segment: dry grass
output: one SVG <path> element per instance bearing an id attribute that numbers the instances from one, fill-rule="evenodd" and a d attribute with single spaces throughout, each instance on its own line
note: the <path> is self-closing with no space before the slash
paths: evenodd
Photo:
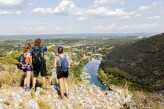
<path id="1" fill-rule="evenodd" d="M 20 101 L 19 106 L 23 106 L 24 104 L 25 103 L 21 102 Z"/>
<path id="2" fill-rule="evenodd" d="M 41 109 L 50 109 L 50 106 L 42 100 L 40 99 L 38 99 L 37 102 L 40 108 Z"/>
<path id="3" fill-rule="evenodd" d="M 5 105 L 13 105 L 13 102 L 9 99 L 3 102 Z"/>
<path id="4" fill-rule="evenodd" d="M 34 100 L 35 96 L 35 95 L 34 91 L 29 92 L 31 93 L 31 96 Z"/>
<path id="5" fill-rule="evenodd" d="M 45 90 L 41 90 L 40 93 L 40 95 L 45 95 L 46 93 L 46 91 Z"/>
<path id="6" fill-rule="evenodd" d="M 150 101 L 149 103 L 150 107 L 152 107 L 154 109 L 164 109 L 164 106 L 158 104 L 154 102 Z"/>
<path id="7" fill-rule="evenodd" d="M 129 94 L 129 89 L 128 82 L 126 82 L 123 88 L 123 92 L 124 96 L 128 96 Z"/>
<path id="8" fill-rule="evenodd" d="M 140 91 L 135 91 L 137 92 L 133 92 L 133 95 L 134 101 L 136 105 L 140 104 L 140 108 L 142 109 L 149 108 L 149 107 L 153 109 L 164 109 L 164 105 L 163 107 L 161 103 L 160 105 L 160 102 L 164 102 L 164 99 L 161 97 L 157 95 L 159 94 L 153 93 L 144 92 Z"/>
<path id="9" fill-rule="evenodd" d="M 0 87 L 4 87 L 7 86 L 5 87 L 10 86 L 20 86 L 21 80 L 24 74 L 22 71 L 18 70 L 17 70 L 16 66 L 12 65 L 4 65 L 4 70 L 0 72 Z"/>

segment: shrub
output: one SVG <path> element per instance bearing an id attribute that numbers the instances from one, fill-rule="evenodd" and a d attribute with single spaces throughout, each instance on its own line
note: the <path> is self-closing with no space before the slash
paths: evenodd
<path id="1" fill-rule="evenodd" d="M 44 102 L 40 99 L 38 99 L 37 102 L 40 108 L 41 109 L 50 109 L 50 106 L 46 103 Z"/>

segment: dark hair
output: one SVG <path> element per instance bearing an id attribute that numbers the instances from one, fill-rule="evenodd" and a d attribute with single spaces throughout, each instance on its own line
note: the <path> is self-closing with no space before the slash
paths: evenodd
<path id="1" fill-rule="evenodd" d="M 34 46 L 40 46 L 41 44 L 41 40 L 42 39 L 39 38 L 35 39 L 34 44 Z"/>
<path id="2" fill-rule="evenodd" d="M 23 52 L 27 52 L 31 47 L 30 43 L 26 43 L 23 49 Z"/>
<path id="3" fill-rule="evenodd" d="M 58 54 L 62 54 L 63 52 L 63 47 L 58 47 Z"/>

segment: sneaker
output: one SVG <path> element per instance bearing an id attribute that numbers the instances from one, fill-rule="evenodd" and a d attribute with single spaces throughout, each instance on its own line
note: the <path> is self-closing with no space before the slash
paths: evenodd
<path id="1" fill-rule="evenodd" d="M 68 100 L 69 98 L 69 94 L 67 94 L 65 95 Z"/>

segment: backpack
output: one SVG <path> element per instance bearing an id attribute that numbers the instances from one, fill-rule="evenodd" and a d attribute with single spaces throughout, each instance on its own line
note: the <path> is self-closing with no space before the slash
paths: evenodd
<path id="1" fill-rule="evenodd" d="M 58 54 L 59 59 L 57 63 L 60 68 L 61 66 L 61 70 L 64 72 L 67 72 L 69 68 L 69 64 L 66 58 L 66 55 L 64 55 L 64 58 L 61 58 Z"/>
<path id="2" fill-rule="evenodd" d="M 33 65 L 40 65 L 38 66 L 42 65 L 43 59 L 42 52 L 41 51 L 41 47 L 38 48 L 34 47 L 32 49 L 32 61 Z"/>
<path id="3" fill-rule="evenodd" d="M 27 69 L 26 68 L 27 66 L 26 61 L 25 63 L 27 53 L 23 53 L 18 57 L 17 68 L 21 70 Z"/>

